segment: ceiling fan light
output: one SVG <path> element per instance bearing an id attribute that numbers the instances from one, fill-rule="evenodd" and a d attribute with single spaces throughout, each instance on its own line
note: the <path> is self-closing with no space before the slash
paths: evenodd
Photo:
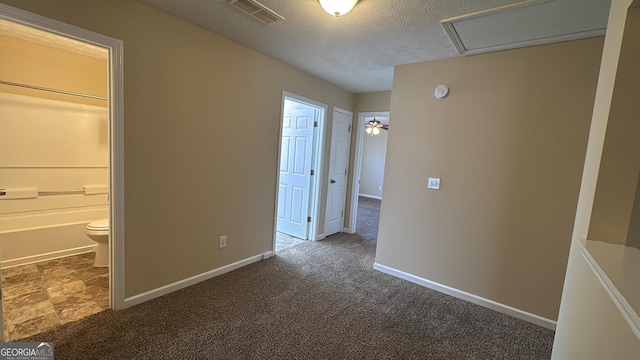
<path id="1" fill-rule="evenodd" d="M 372 132 L 372 127 L 368 126 L 364 128 L 366 129 L 365 130 L 367 134 L 371 134 Z"/>
<path id="2" fill-rule="evenodd" d="M 380 129 L 378 127 L 374 127 L 372 131 L 373 133 L 373 135 L 377 135 L 380 134 Z"/>
<path id="3" fill-rule="evenodd" d="M 326 12 L 337 17 L 345 14 L 352 10 L 352 9 L 356 4 L 358 0 L 319 0 L 322 7 Z"/>

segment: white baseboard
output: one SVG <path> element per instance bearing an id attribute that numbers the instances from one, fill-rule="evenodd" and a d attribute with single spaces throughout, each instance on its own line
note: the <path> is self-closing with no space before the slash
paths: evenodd
<path id="1" fill-rule="evenodd" d="M 557 323 L 556 321 L 534 314 L 488 299 L 469 293 L 444 285 L 383 265 L 374 262 L 373 268 L 384 273 L 415 283 L 445 294 L 468 301 L 493 310 L 506 314 L 555 331 Z"/>
<path id="2" fill-rule="evenodd" d="M 316 237 L 309 240 L 315 241 L 319 241 L 324 239 L 327 237 L 323 234 L 317 234 L 319 235 L 315 236 Z"/>
<path id="3" fill-rule="evenodd" d="M 222 267 L 215 269 L 163 286 L 140 294 L 125 298 L 124 303 L 124 308 L 128 308 L 170 293 L 198 283 L 207 280 L 266 258 L 267 254 L 272 253 L 271 251 L 262 254 L 256 255 Z"/>
<path id="4" fill-rule="evenodd" d="M 267 259 L 273 256 L 274 255 L 274 251 L 269 251 L 262 254 L 262 260 Z"/>
<path id="5" fill-rule="evenodd" d="M 30 264 L 38 262 L 51 260 L 59 258 L 81 254 L 94 251 L 98 244 L 94 245 L 91 245 L 46 253 L 3 261 L 0 263 L 0 267 L 3 269 L 11 268 L 12 267 Z"/>
<path id="6" fill-rule="evenodd" d="M 359 196 L 361 197 L 374 199 L 378 200 L 382 200 L 382 197 L 380 196 L 365 194 L 360 193 Z"/>

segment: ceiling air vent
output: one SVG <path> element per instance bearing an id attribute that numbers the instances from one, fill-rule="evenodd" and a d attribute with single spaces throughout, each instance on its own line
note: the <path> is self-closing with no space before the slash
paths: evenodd
<path id="1" fill-rule="evenodd" d="M 274 11 L 268 8 L 264 5 L 254 0 L 231 0 L 230 4 L 243 12 L 264 23 L 265 24 L 269 25 L 279 20 L 285 20 L 285 18 Z"/>

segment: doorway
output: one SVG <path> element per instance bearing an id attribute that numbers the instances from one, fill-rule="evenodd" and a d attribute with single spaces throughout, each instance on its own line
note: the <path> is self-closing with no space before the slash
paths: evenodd
<path id="1" fill-rule="evenodd" d="M 123 159 L 123 99 L 122 42 L 102 35 L 5 5 L 0 4 L 0 20 L 34 33 L 63 38 L 83 45 L 87 48 L 93 47 L 105 52 L 107 64 L 105 74 L 108 87 L 104 115 L 106 122 L 103 132 L 104 139 L 107 144 L 106 156 L 108 156 L 106 174 L 108 180 L 106 186 L 109 199 L 107 212 L 110 219 L 109 233 L 110 243 L 108 255 L 109 259 L 108 275 L 101 280 L 108 288 L 105 300 L 101 306 L 114 309 L 124 308 L 124 250 L 122 245 L 124 240 L 124 227 Z M 87 259 L 81 255 L 62 267 L 75 270 L 74 265 L 82 268 Z M 42 276 L 41 270 L 49 273 L 53 272 L 52 268 L 39 269 L 31 262 L 28 270 L 38 270 L 26 272 L 33 277 Z M 66 287 L 62 286 L 53 290 L 69 291 L 80 287 L 80 282 Z M 63 252 L 44 255 L 50 257 L 47 261 L 58 262 L 55 258 L 69 253 Z M 40 308 L 32 304 L 26 304 L 24 310 L 37 312 Z M 72 96 L 79 95 L 59 91 L 48 91 L 60 96 Z M 25 326 L 37 326 L 40 319 L 35 319 Z M 84 189 L 85 195 L 88 191 L 97 191 L 90 186 Z M 52 87 L 38 86 L 50 90 L 58 90 Z M 36 36 L 40 41 L 48 36 Z M 47 91 L 35 88 L 28 91 Z M 44 296 L 45 292 L 41 291 L 38 296 Z M 3 293 L 3 301 L 8 301 Z M 39 260 L 37 256 L 30 260 Z M 4 317 L 3 325 L 8 320 Z M 14 86 L 6 83 L 3 86 Z M 0 184 L 4 188 L 7 184 Z M 16 183 L 10 186 L 20 185 Z M 86 267 L 88 273 L 90 268 Z"/>
<path id="2" fill-rule="evenodd" d="M 322 177 L 322 161 L 325 120 L 327 106 L 309 99 L 284 91 L 282 99 L 282 111 L 280 131 L 279 166 L 276 194 L 276 206 L 274 244 L 274 252 L 286 247 L 294 245 L 306 240 L 318 240 L 318 211 L 320 195 L 320 181 Z"/>
<path id="3" fill-rule="evenodd" d="M 358 207 L 361 196 L 369 203 L 382 200 L 384 173 L 384 162 L 386 158 L 386 147 L 387 131 L 381 131 L 379 135 L 370 135 L 365 132 L 365 126 L 369 121 L 376 120 L 380 121 L 384 125 L 389 125 L 390 112 L 363 112 L 358 114 L 358 120 L 354 161 L 354 174 L 352 186 L 352 194 L 350 210 L 350 218 L 348 232 L 355 233 L 357 224 L 358 214 Z M 369 140 L 367 144 L 367 150 L 365 153 L 365 136 Z M 367 177 L 365 183 L 363 183 L 363 176 Z"/>

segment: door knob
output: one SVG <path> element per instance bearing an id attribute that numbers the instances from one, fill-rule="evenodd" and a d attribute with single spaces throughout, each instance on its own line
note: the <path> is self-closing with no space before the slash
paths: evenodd
<path id="1" fill-rule="evenodd" d="M 336 180 L 332 179 L 331 178 L 330 183 L 334 184 L 335 182 L 336 184 Z"/>

